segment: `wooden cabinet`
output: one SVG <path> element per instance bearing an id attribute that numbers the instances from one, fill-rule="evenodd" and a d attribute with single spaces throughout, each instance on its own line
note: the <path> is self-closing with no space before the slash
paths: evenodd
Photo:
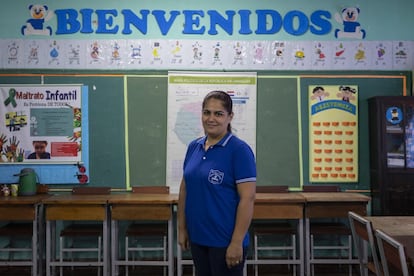
<path id="1" fill-rule="evenodd" d="M 372 193 L 372 211 L 373 215 L 414 215 L 414 97 L 410 96 L 377 96 L 369 99 L 369 122 L 370 144 L 370 177 Z"/>

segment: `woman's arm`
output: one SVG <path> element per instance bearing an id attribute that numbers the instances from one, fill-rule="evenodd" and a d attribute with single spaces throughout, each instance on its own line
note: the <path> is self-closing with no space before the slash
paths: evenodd
<path id="1" fill-rule="evenodd" d="M 179 193 L 178 206 L 177 212 L 178 220 L 178 234 L 179 234 L 178 238 L 179 246 L 180 244 L 182 250 L 186 250 L 189 249 L 190 245 L 188 237 L 186 222 L 185 213 L 185 207 L 186 189 L 184 177 L 181 181 Z"/>
<path id="2" fill-rule="evenodd" d="M 244 183 L 237 184 L 237 189 L 240 197 L 240 201 L 237 210 L 235 226 L 230 244 L 227 249 L 226 257 L 226 261 L 229 266 L 233 266 L 239 264 L 236 262 L 241 262 L 243 257 L 243 241 L 246 234 L 249 228 L 252 218 L 253 214 L 255 197 L 256 183 L 254 182 L 248 182 Z"/>

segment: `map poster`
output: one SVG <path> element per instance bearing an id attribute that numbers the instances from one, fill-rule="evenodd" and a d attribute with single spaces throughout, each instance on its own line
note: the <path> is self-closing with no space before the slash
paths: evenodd
<path id="1" fill-rule="evenodd" d="M 45 163 L 77 163 L 82 161 L 81 130 L 82 126 L 81 97 L 81 85 L 32 85 L 28 86 L 18 85 L 5 85 L 0 87 L 0 163 L 30 163 L 34 164 Z"/>
<path id="2" fill-rule="evenodd" d="M 201 118 L 202 101 L 207 93 L 214 90 L 221 90 L 226 92 L 232 97 L 234 117 L 232 121 L 232 130 L 234 134 L 248 143 L 254 152 L 256 148 L 256 126 L 257 78 L 256 73 L 244 72 L 238 73 L 200 72 L 169 72 L 168 79 L 168 94 L 167 145 L 167 165 L 166 180 L 168 185 L 173 193 L 177 193 L 182 176 L 182 168 L 186 150 L 189 143 L 193 140 L 204 135 Z"/>
<path id="3" fill-rule="evenodd" d="M 309 169 L 311 182 L 358 182 L 358 87 L 354 85 L 315 85 L 310 87 L 308 92 L 309 98 Z"/>

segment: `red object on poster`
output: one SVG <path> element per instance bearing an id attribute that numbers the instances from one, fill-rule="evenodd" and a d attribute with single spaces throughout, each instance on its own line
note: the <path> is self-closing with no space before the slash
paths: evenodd
<path id="1" fill-rule="evenodd" d="M 51 156 L 56 157 L 62 157 L 77 156 L 78 154 L 78 143 L 76 142 L 52 142 L 51 145 Z"/>

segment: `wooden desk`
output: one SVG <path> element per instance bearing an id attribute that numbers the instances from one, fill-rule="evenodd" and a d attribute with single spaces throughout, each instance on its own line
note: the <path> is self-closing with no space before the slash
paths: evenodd
<path id="1" fill-rule="evenodd" d="M 137 265 L 147 264 L 151 261 L 127 261 L 119 260 L 118 254 L 119 246 L 118 221 L 137 220 L 157 220 L 168 221 L 168 260 L 165 262 L 157 262 L 158 265 L 168 265 L 168 276 L 174 276 L 174 243 L 173 212 L 173 205 L 177 203 L 178 199 L 178 195 L 174 194 L 145 194 L 129 193 L 127 194 L 115 194 L 110 196 L 108 200 L 111 210 L 111 223 L 112 235 L 111 237 L 112 247 L 111 251 L 112 267 L 111 271 L 113 276 L 118 275 L 118 267 L 121 265 L 130 265 L 133 263 Z"/>
<path id="2" fill-rule="evenodd" d="M 370 197 L 358 193 L 338 192 L 321 193 L 317 192 L 309 192 L 307 193 L 299 193 L 306 199 L 305 212 L 305 238 L 307 271 L 307 275 L 310 275 L 311 264 L 310 259 L 310 225 L 309 220 L 313 218 L 348 218 L 348 211 L 352 211 L 363 216 L 366 215 L 368 202 L 370 201 Z M 359 263 L 357 259 L 355 259 L 355 264 Z"/>
<path id="3" fill-rule="evenodd" d="M 4 261 L 0 262 L 0 266 L 32 266 L 32 275 L 42 275 L 42 265 L 39 266 L 39 262 L 42 258 L 40 252 L 43 252 L 41 233 L 43 228 L 43 220 L 42 222 L 43 214 L 40 202 L 49 195 L 36 195 L 32 196 L 16 196 L 0 197 L 0 221 L 28 221 L 32 222 L 32 261 Z"/>
<path id="4" fill-rule="evenodd" d="M 290 193 L 256 193 L 256 197 L 253 216 L 253 219 L 278 220 L 279 219 L 292 219 L 298 221 L 298 231 L 299 253 L 299 259 L 292 262 L 298 264 L 300 267 L 300 275 L 304 275 L 305 260 L 303 239 L 301 238 L 304 234 L 303 219 L 305 200 L 301 194 L 292 192 Z M 252 260 L 246 260 L 246 264 L 252 264 Z"/>
<path id="5" fill-rule="evenodd" d="M 373 230 L 379 229 L 391 236 L 405 246 L 406 257 L 409 259 L 409 263 L 414 270 L 414 216 L 368 216 L 367 219 L 371 221 L 373 226 Z"/>
<path id="6" fill-rule="evenodd" d="M 103 275 L 109 275 L 109 252 L 108 248 L 109 242 L 109 231 L 108 220 L 107 203 L 109 195 L 84 195 L 62 194 L 60 195 L 54 195 L 42 201 L 45 207 L 46 231 L 46 275 L 50 276 L 52 269 L 57 266 L 74 266 L 74 262 L 60 262 L 56 261 L 56 221 L 60 220 L 83 221 L 102 221 L 103 227 L 103 262 L 89 262 L 88 265 L 103 266 Z"/>

